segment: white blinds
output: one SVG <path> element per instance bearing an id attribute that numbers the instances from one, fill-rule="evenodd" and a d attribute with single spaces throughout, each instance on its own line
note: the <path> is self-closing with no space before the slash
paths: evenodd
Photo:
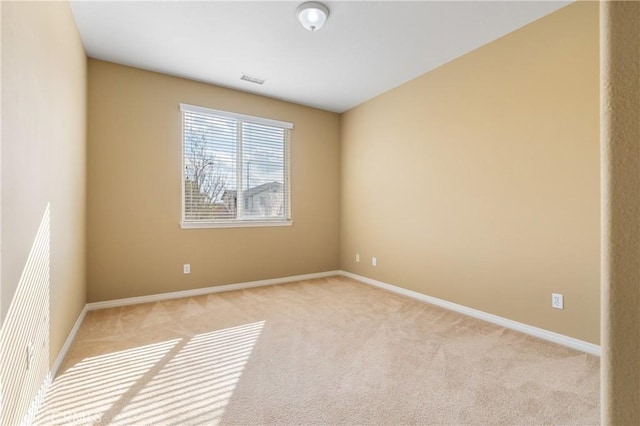
<path id="1" fill-rule="evenodd" d="M 180 104 L 183 115 L 183 223 L 207 223 L 245 221 L 285 221 L 290 219 L 289 162 L 289 131 L 293 126 L 289 123 Z"/>

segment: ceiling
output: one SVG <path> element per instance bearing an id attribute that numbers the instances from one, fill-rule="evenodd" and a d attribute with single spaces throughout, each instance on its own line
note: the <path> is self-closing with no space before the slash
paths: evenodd
<path id="1" fill-rule="evenodd" d="M 301 2 L 283 1 L 72 1 L 71 6 L 85 48 L 89 57 L 205 82 L 336 112 L 342 112 L 523 26 L 570 3 L 570 1 L 477 1 L 325 1 L 331 14 L 324 28 L 315 32 L 306 31 L 296 19 L 295 10 Z M 266 80 L 262 86 L 239 79 L 243 73 Z"/>

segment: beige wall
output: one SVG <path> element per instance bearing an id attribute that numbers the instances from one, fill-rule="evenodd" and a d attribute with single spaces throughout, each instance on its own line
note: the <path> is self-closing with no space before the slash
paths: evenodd
<path id="1" fill-rule="evenodd" d="M 3 404 L 0 424 L 11 424 L 20 420 L 62 346 L 85 303 L 85 215 L 86 57 L 68 4 L 60 2 L 45 3 L 31 2 L 2 2 L 2 203 L 1 222 L 2 232 L 1 262 L 2 374 Z M 30 340 L 35 345 L 34 364 L 27 372 L 25 363 L 26 345 Z"/>
<path id="2" fill-rule="evenodd" d="M 341 133 L 341 269 L 594 343 L 599 343 L 599 158 L 598 3 L 576 3 L 384 94 L 343 114 Z M 551 292 L 564 293 L 565 310 L 551 309 Z M 371 266 L 371 256 L 377 256 L 378 266 Z M 361 263 L 355 263 L 355 254 L 360 253 Z"/>
<path id="3" fill-rule="evenodd" d="M 88 138 L 88 300 L 92 302 L 332 270 L 339 267 L 339 115 L 245 93 L 91 59 L 89 63 Z M 179 225 L 181 212 L 181 115 L 178 103 L 184 103 L 293 122 L 291 153 L 292 227 L 212 229 L 181 229 Z M 191 263 L 191 275 L 182 275 L 182 266 Z"/>

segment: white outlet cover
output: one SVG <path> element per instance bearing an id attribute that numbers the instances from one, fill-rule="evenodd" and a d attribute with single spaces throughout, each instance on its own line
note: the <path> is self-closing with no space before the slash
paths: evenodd
<path id="1" fill-rule="evenodd" d="M 190 274 L 190 264 L 184 264 L 183 266 L 183 270 L 184 274 Z"/>
<path id="2" fill-rule="evenodd" d="M 359 254 L 356 254 L 355 259 L 356 262 L 359 262 L 360 261 L 360 257 Z"/>
<path id="3" fill-rule="evenodd" d="M 32 342 L 28 342 L 26 350 L 27 350 L 27 370 L 29 370 L 30 369 L 33 362 L 34 356 L 34 349 L 33 344 Z"/>
<path id="4" fill-rule="evenodd" d="M 563 309 L 563 295 L 561 294 L 556 293 L 552 293 L 552 307 L 558 309 Z"/>
<path id="5" fill-rule="evenodd" d="M 377 264 L 377 259 L 376 257 L 372 257 L 372 266 L 376 266 Z"/>

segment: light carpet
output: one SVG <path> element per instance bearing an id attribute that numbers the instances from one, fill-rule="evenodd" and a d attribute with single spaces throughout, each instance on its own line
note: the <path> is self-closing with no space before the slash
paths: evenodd
<path id="1" fill-rule="evenodd" d="M 88 313 L 37 418 L 37 424 L 171 424 L 182 425 L 211 424 L 347 425 L 356 424 L 597 424 L 599 420 L 599 358 L 362 284 L 342 276 L 280 285 L 94 311 Z"/>

